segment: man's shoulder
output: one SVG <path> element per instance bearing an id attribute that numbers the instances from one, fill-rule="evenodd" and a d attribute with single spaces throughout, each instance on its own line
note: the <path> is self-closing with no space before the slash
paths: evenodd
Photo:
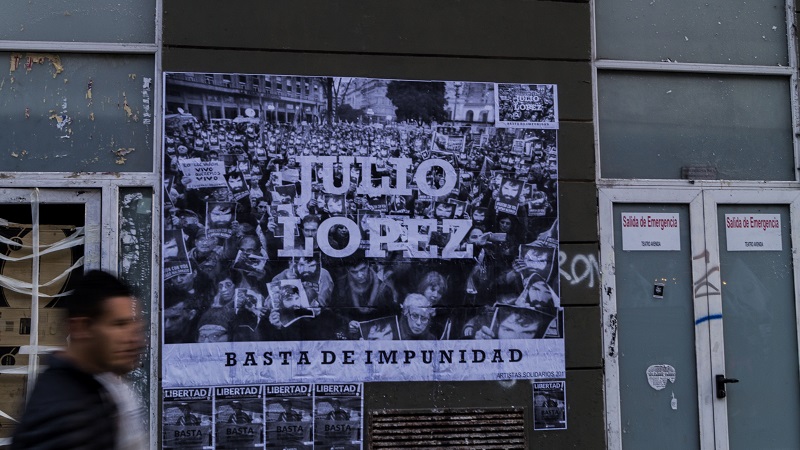
<path id="1" fill-rule="evenodd" d="M 91 375 L 81 371 L 69 363 L 62 360 L 54 360 L 50 367 L 41 374 L 38 378 L 33 392 L 29 401 L 32 402 L 37 399 L 41 399 L 51 402 L 58 399 L 73 398 L 85 398 L 87 393 L 95 393 L 105 391 L 100 382 Z"/>
<path id="2" fill-rule="evenodd" d="M 95 442 L 99 445 L 91 448 L 102 448 L 106 440 L 113 439 L 114 420 L 116 409 L 106 391 L 94 377 L 70 365 L 56 361 L 38 378 L 21 420 L 17 427 L 14 439 L 14 448 L 28 448 L 33 445 L 42 445 L 53 442 L 54 448 L 74 448 L 84 443 Z"/>

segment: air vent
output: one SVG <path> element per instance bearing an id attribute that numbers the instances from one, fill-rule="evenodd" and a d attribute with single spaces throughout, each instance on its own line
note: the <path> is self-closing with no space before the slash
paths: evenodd
<path id="1" fill-rule="evenodd" d="M 369 433 L 368 448 L 385 450 L 402 449 L 504 449 L 525 449 L 525 431 L 524 410 L 520 408 L 494 408 L 490 409 L 445 409 L 423 410 L 377 410 L 369 414 Z"/>

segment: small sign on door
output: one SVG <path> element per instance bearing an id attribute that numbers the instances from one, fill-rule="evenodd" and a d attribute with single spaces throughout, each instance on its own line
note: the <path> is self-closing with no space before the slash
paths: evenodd
<path id="1" fill-rule="evenodd" d="M 725 214 L 726 243 L 727 242 L 727 251 L 782 251 L 781 219 L 779 214 Z"/>
<path id="2" fill-rule="evenodd" d="M 622 222 L 622 241 L 624 251 L 680 251 L 679 213 L 628 213 L 622 212 L 621 216 Z"/>

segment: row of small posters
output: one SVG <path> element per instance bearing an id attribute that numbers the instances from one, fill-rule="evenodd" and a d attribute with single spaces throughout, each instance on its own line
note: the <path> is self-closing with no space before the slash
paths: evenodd
<path id="1" fill-rule="evenodd" d="M 163 449 L 329 449 L 354 450 L 361 449 L 363 444 L 363 384 L 276 384 L 263 385 L 171 388 L 163 390 Z"/>

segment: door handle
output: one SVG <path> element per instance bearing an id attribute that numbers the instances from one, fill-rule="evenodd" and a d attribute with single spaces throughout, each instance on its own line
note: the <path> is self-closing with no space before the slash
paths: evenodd
<path id="1" fill-rule="evenodd" d="M 726 398 L 726 389 L 725 385 L 728 383 L 738 383 L 740 380 L 732 378 L 727 378 L 722 374 L 718 374 L 715 376 L 716 384 L 716 395 L 718 399 Z"/>

